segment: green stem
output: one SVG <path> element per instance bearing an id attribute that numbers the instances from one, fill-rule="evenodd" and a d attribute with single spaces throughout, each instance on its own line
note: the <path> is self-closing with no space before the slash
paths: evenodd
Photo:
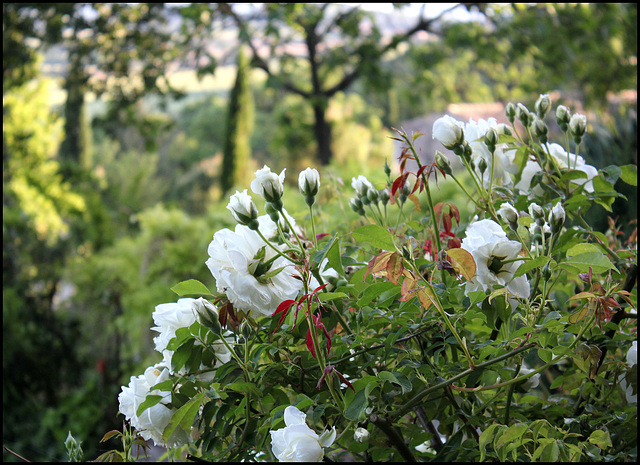
<path id="1" fill-rule="evenodd" d="M 313 210 L 312 206 L 309 206 L 310 220 L 312 228 L 312 231 L 314 248 L 317 248 L 317 244 L 316 231 L 314 219 Z"/>
<path id="2" fill-rule="evenodd" d="M 510 386 L 509 387 L 506 402 L 505 415 L 503 424 L 508 426 L 509 422 L 509 417 L 511 402 L 512 402 L 513 392 L 515 388 L 515 384 L 514 384 Z M 514 377 L 516 377 L 520 374 L 521 364 L 517 364 L 516 366 L 515 375 Z"/>
<path id="3" fill-rule="evenodd" d="M 467 196 L 478 208 L 482 208 L 481 204 L 477 202 L 477 201 L 474 196 L 471 195 L 467 190 L 464 185 L 460 183 L 458 179 L 452 174 L 448 175 L 455 180 L 456 183 L 463 191 Z"/>
<path id="4" fill-rule="evenodd" d="M 469 375 L 478 369 L 481 369 L 512 357 L 520 353 L 528 350 L 536 346 L 536 343 L 529 343 L 510 352 L 497 357 L 494 359 L 478 364 L 474 368 L 470 368 L 449 379 L 432 386 L 426 388 L 421 391 L 412 398 L 403 406 L 398 410 L 390 415 L 390 418 L 397 418 L 403 416 L 414 408 L 418 404 L 429 394 L 450 385 L 458 380 L 463 378 Z"/>

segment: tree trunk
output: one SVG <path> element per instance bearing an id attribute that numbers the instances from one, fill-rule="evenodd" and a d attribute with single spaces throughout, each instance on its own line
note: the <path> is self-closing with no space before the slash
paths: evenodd
<path id="1" fill-rule="evenodd" d="M 314 124 L 314 132 L 317 143 L 317 160 L 324 166 L 329 164 L 333 155 L 331 145 L 332 137 L 330 124 L 326 119 L 325 110 L 325 106 L 315 102 L 313 105 L 315 121 Z"/>

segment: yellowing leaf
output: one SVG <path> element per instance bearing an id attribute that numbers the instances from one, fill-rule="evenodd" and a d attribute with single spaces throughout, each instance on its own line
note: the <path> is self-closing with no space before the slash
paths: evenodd
<path id="1" fill-rule="evenodd" d="M 466 250 L 462 248 L 452 248 L 447 251 L 448 258 L 456 272 L 463 276 L 466 280 L 471 281 L 476 273 L 476 263 L 471 254 Z"/>
<path id="2" fill-rule="evenodd" d="M 394 252 L 384 251 L 374 257 L 369 263 L 368 267 L 363 277 L 363 280 L 370 274 L 376 273 L 386 268 L 388 262 L 390 257 Z"/>
<path id="3" fill-rule="evenodd" d="M 399 279 L 402 275 L 404 269 L 402 256 L 399 253 L 395 252 L 389 257 L 386 268 L 387 274 L 387 279 L 393 283 L 397 285 Z"/>

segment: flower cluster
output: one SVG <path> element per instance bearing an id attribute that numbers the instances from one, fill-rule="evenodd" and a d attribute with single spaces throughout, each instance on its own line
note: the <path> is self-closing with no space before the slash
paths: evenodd
<path id="1" fill-rule="evenodd" d="M 152 439 L 156 445 L 165 445 L 169 447 L 175 447 L 184 444 L 188 441 L 188 432 L 178 427 L 166 442 L 163 438 L 163 431 L 168 424 L 173 414 L 177 410 L 170 406 L 171 400 L 171 393 L 167 390 L 153 389 L 154 386 L 170 379 L 169 371 L 163 364 L 158 364 L 152 367 L 147 368 L 143 374 L 136 377 L 132 376 L 128 386 L 123 386 L 119 398 L 119 410 L 134 428 L 138 430 L 143 438 L 147 440 Z M 161 396 L 159 402 L 139 413 L 140 407 L 149 395 Z"/>
<path id="2" fill-rule="evenodd" d="M 613 191 L 599 192 L 601 174 L 578 154 L 587 119 L 560 106 L 554 116 L 566 136 L 566 147 L 551 142 L 545 118 L 553 114 L 550 96 L 542 94 L 530 112 L 524 104 L 507 105 L 508 126 L 492 118 L 462 123 L 447 115 L 435 121 L 432 136 L 461 159 L 457 172 L 440 151 L 431 165 L 422 165 L 410 136 L 398 130 L 403 147 L 397 178 L 385 163 L 386 183 L 360 174 L 352 177 L 352 230 L 339 229 L 347 224 L 339 213 L 321 211 L 331 224 L 316 234 L 316 203 L 321 185 L 319 172 L 311 167 L 299 173 L 296 184 L 309 212 L 301 223 L 286 211 L 298 212 L 285 195 L 285 168 L 278 174 L 266 166 L 257 170 L 249 188 L 231 195 L 227 206 L 237 225 L 214 232 L 206 262 L 216 289 L 191 279 L 172 288 L 180 297 L 177 302 L 159 304 L 152 313 L 155 349 L 163 360 L 132 379 L 119 395 L 120 411 L 143 438 L 173 448 L 188 444 L 189 454 L 211 461 L 270 459 L 284 462 L 359 459 L 370 461 L 470 458 L 506 461 L 511 458 L 575 459 L 613 454 L 608 429 L 615 420 L 595 418 L 592 426 L 574 418 L 587 402 L 591 412 L 603 409 L 602 400 L 615 391 L 623 407 L 616 410 L 616 421 L 626 421 L 636 401 L 636 341 L 628 350 L 625 363 L 607 349 L 628 341 L 636 332 L 633 310 L 636 296 L 618 282 L 633 263 L 633 239 L 623 251 L 619 240 L 594 232 L 580 215 L 592 201 L 607 205 Z M 458 183 L 459 197 L 435 202 L 433 193 L 443 178 Z M 632 442 L 635 438 L 623 424 L 617 429 L 621 441 Z M 564 400 L 545 410 L 546 401 L 558 392 Z M 522 444 L 506 441 L 513 432 L 522 432 Z M 418 166 L 415 173 L 406 169 L 409 158 Z M 589 438 L 582 446 L 575 445 L 578 435 Z M 264 200 L 263 215 L 253 197 Z M 564 405 L 579 390 L 579 398 Z M 459 198 L 468 199 L 469 212 Z"/>

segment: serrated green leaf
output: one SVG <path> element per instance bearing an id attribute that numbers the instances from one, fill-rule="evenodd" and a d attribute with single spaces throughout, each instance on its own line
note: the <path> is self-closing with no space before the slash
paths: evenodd
<path id="1" fill-rule="evenodd" d="M 522 276 L 526 273 L 536 268 L 543 267 L 548 263 L 549 257 L 545 256 L 541 256 L 534 259 L 526 261 L 520 265 L 514 274 L 514 278 Z"/>
<path id="2" fill-rule="evenodd" d="M 213 296 L 207 287 L 199 281 L 194 279 L 191 279 L 184 281 L 171 288 L 171 290 L 181 297 L 186 296 L 196 296 L 213 297 Z"/>
<path id="3" fill-rule="evenodd" d="M 200 393 L 194 398 L 185 404 L 173 413 L 171 419 L 163 431 L 162 437 L 165 442 L 169 441 L 178 426 L 188 433 L 198 413 L 201 405 L 204 399 L 204 393 Z"/>
<path id="4" fill-rule="evenodd" d="M 497 449 L 501 447 L 507 443 L 516 442 L 527 430 L 529 426 L 525 423 L 516 423 L 507 429 L 501 437 L 497 440 L 495 444 L 495 448 Z"/>
<path id="5" fill-rule="evenodd" d="M 379 225 L 373 224 L 369 224 L 360 227 L 353 232 L 352 235 L 355 240 L 359 242 L 368 242 L 374 247 L 380 249 L 392 251 L 396 250 L 391 235 L 387 229 Z"/>
<path id="6" fill-rule="evenodd" d="M 157 404 L 162 400 L 163 396 L 161 395 L 149 394 L 145 399 L 138 407 L 137 412 L 136 410 L 136 415 L 139 416 L 147 409 Z"/>
<path id="7" fill-rule="evenodd" d="M 587 273 L 590 266 L 594 273 L 602 273 L 611 270 L 618 272 L 618 270 L 604 254 L 600 252 L 588 252 L 586 253 L 582 253 L 569 258 L 564 262 L 558 265 L 560 268 L 579 273 Z"/>

